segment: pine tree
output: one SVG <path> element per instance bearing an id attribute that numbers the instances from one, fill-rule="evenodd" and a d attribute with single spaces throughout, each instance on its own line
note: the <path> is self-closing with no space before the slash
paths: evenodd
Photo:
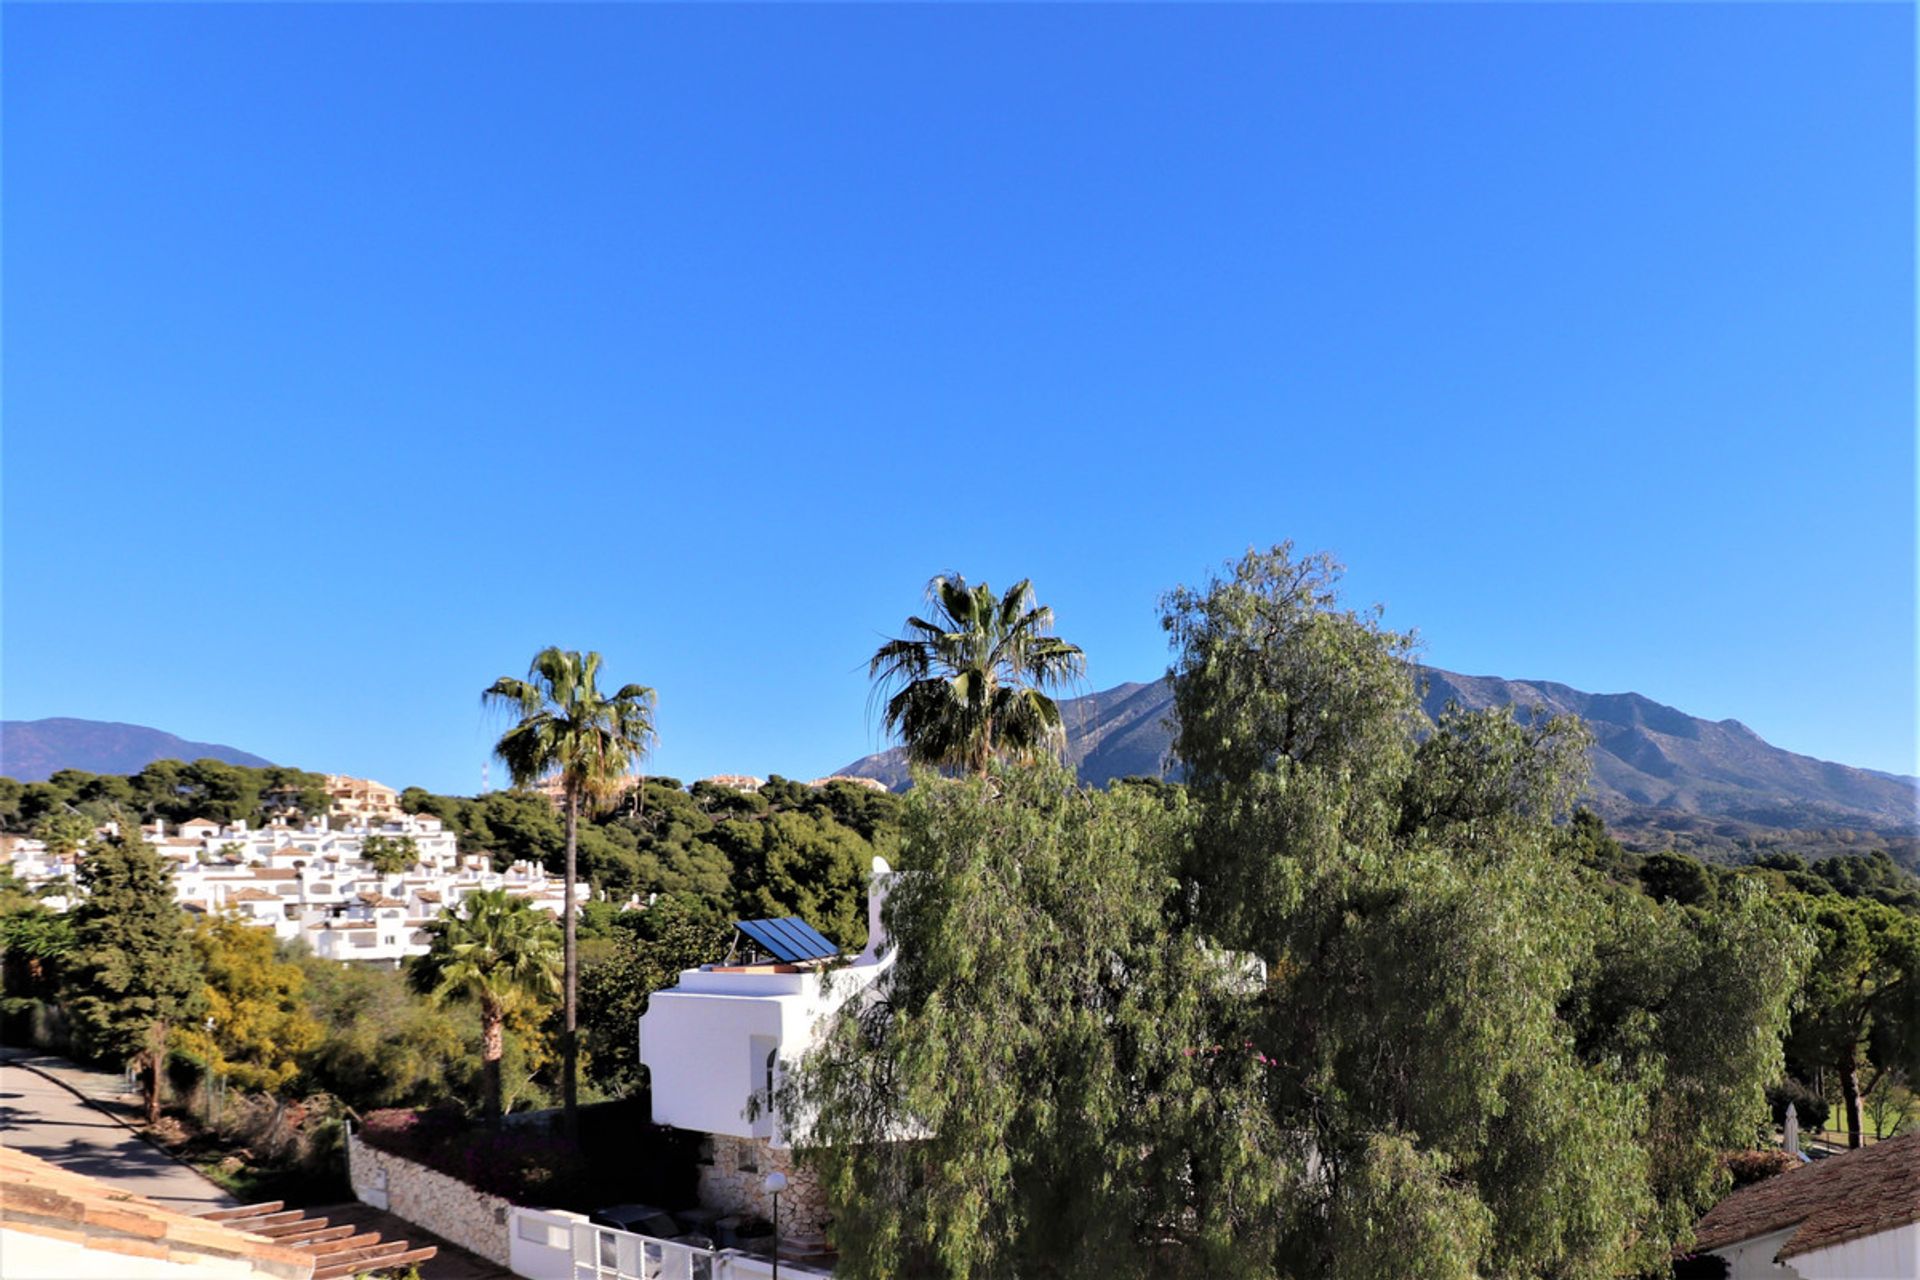
<path id="1" fill-rule="evenodd" d="M 86 1045 L 96 1053 L 140 1065 L 145 1074 L 145 1112 L 149 1125 L 159 1120 L 160 1077 L 172 1028 L 199 1013 L 204 1000 L 204 979 L 180 909 L 173 899 L 170 872 L 156 852 L 135 835 L 123 834 L 103 842 L 83 859 L 78 873 L 87 895 L 75 912 L 75 944 L 67 969 L 66 1004 Z"/>

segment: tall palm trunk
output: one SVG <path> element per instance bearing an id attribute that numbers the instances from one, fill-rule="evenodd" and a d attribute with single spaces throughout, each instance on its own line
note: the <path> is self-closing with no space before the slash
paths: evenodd
<path id="1" fill-rule="evenodd" d="M 563 1097 L 563 1131 L 568 1141 L 577 1141 L 577 956 L 575 911 L 577 832 L 579 808 L 578 787 L 568 786 L 567 794 L 566 842 L 563 911 L 564 990 L 563 995 L 562 1079 Z"/>
<path id="2" fill-rule="evenodd" d="M 482 1057 L 487 1121 L 490 1128 L 499 1128 L 502 1122 L 503 1104 L 502 1062 L 504 1050 L 504 1010 L 487 1003 L 482 1009 L 483 1033 Z"/>

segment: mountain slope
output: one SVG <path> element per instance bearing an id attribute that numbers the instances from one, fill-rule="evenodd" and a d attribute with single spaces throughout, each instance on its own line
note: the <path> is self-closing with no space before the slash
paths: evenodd
<path id="1" fill-rule="evenodd" d="M 211 758 L 234 764 L 263 768 L 273 762 L 229 746 L 188 741 L 169 733 L 139 725 L 68 718 L 51 718 L 36 721 L 0 721 L 0 775 L 26 782 L 43 781 L 56 771 L 69 768 L 104 774 L 134 774 L 153 760 Z"/>
<path id="2" fill-rule="evenodd" d="M 1590 694 L 1559 683 L 1461 675 L 1427 667 L 1423 702 L 1429 715 L 1437 715 L 1450 700 L 1468 709 L 1510 705 L 1578 715 L 1595 732 L 1593 783 L 1585 803 L 1622 829 L 1739 837 L 1748 829 L 1843 829 L 1910 835 L 1916 830 L 1917 781 L 1814 759 L 1773 747 L 1737 721 L 1705 721 L 1637 694 Z M 1173 708 L 1170 686 L 1164 682 L 1129 684 L 1061 703 L 1069 734 L 1069 758 L 1084 780 L 1100 786 L 1119 776 L 1167 773 Z M 840 772 L 876 778 L 898 789 L 908 781 L 903 753 L 897 748 L 849 764 Z"/>

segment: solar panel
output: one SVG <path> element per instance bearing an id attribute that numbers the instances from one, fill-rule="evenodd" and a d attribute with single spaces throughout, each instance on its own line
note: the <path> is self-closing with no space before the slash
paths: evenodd
<path id="1" fill-rule="evenodd" d="M 838 956 L 839 948 L 797 917 L 736 922 L 736 928 L 756 945 L 780 962 L 792 963 Z"/>

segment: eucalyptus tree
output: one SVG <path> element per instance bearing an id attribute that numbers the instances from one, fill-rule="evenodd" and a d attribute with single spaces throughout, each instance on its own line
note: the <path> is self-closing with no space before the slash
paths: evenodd
<path id="1" fill-rule="evenodd" d="M 449 909 L 429 925 L 432 946 L 420 969 L 422 983 L 431 982 L 430 992 L 436 1001 L 465 1001 L 478 1007 L 482 1029 L 482 1056 L 488 1123 L 498 1126 L 502 1110 L 501 1064 L 504 1053 L 504 1023 L 515 1002 L 552 995 L 563 965 L 560 931 L 549 916 L 503 890 L 483 890 L 467 895 L 457 910 Z"/>
<path id="2" fill-rule="evenodd" d="M 926 588 L 934 618 L 908 617 L 904 636 L 884 643 L 869 662 L 877 696 L 884 699 L 883 724 L 902 738 L 910 763 L 984 776 L 995 757 L 1029 760 L 1045 750 L 1059 751 L 1065 739 L 1059 706 L 1046 692 L 1084 674 L 1083 650 L 1051 634 L 1054 618 L 1051 607 L 1036 604 L 1030 580 L 1023 579 L 997 598 L 987 583 L 970 586 L 962 576 L 936 576 Z"/>
<path id="3" fill-rule="evenodd" d="M 525 679 L 502 676 L 483 693 L 483 704 L 518 717 L 494 748 L 518 787 L 557 780 L 562 792 L 566 833 L 564 873 L 563 1096 L 566 1133 L 577 1137 L 577 1013 L 578 959 L 575 901 L 579 822 L 583 808 L 600 805 L 619 793 L 637 763 L 655 742 L 655 691 L 639 684 L 628 684 L 607 695 L 597 687 L 602 655 L 548 647 L 535 655 Z"/>

